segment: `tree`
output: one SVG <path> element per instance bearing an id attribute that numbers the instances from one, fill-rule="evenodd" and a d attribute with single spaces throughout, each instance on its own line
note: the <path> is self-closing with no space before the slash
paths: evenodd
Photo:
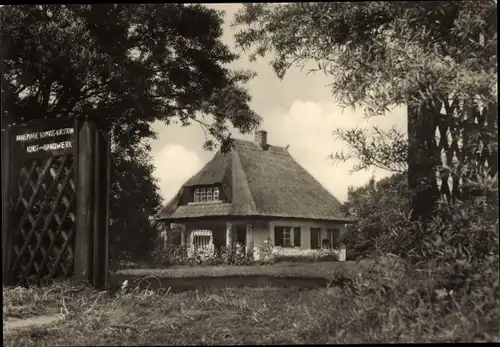
<path id="1" fill-rule="evenodd" d="M 2 21 L 2 73 L 3 120 L 22 121 L 38 118 L 48 118 L 84 116 L 101 120 L 112 128 L 114 139 L 125 146 L 132 146 L 145 137 L 153 137 L 151 123 L 156 120 L 167 123 L 178 120 L 184 125 L 199 121 L 214 137 L 227 144 L 227 122 L 248 133 L 260 120 L 248 105 L 250 97 L 243 85 L 252 76 L 249 72 L 231 70 L 225 66 L 237 58 L 221 40 L 222 13 L 199 5 L 167 4 L 91 4 L 85 5 L 29 5 L 5 6 L 1 9 Z M 207 140 L 207 147 L 213 147 L 213 141 Z M 211 123 L 204 117 L 208 115 L 214 119 Z"/>
<path id="2" fill-rule="evenodd" d="M 110 254 L 112 259 L 123 258 L 126 254 L 133 260 L 142 260 L 153 247 L 160 232 L 159 225 L 152 217 L 156 216 L 161 209 L 163 200 L 158 193 L 157 179 L 153 177 L 154 168 L 152 164 L 148 146 L 142 143 L 134 148 L 114 148 L 112 152 L 113 176 L 110 192 Z"/>
<path id="3" fill-rule="evenodd" d="M 151 125 L 153 121 L 180 122 L 184 125 L 199 122 L 213 138 L 207 138 L 205 148 L 210 149 L 220 144 L 225 150 L 230 143 L 227 124 L 231 124 L 243 132 L 249 132 L 261 121 L 249 106 L 250 97 L 243 85 L 253 76 L 249 72 L 228 69 L 227 65 L 238 58 L 221 40 L 223 13 L 198 5 L 168 4 L 115 4 L 57 5 L 4 5 L 0 10 L 2 21 L 1 32 L 2 86 L 2 125 L 40 119 L 86 117 L 99 121 L 102 126 L 110 128 L 113 141 L 113 181 L 111 189 L 111 230 L 113 251 L 127 250 L 138 255 L 148 248 L 156 228 L 150 219 L 158 212 L 161 202 L 145 140 L 156 137 Z"/>
<path id="4" fill-rule="evenodd" d="M 439 195 L 436 173 L 440 169 L 444 183 L 451 174 L 456 189 L 459 182 L 497 173 L 497 98 L 496 77 L 497 19 L 496 2 L 491 0 L 455 2 L 433 1 L 304 3 L 282 4 L 247 4 L 236 16 L 233 25 L 243 27 L 236 35 L 236 41 L 243 50 L 250 50 L 251 60 L 274 51 L 275 57 L 271 63 L 278 76 L 282 78 L 288 69 L 295 65 L 303 67 L 310 62 L 317 62 L 317 67 L 311 71 L 322 71 L 332 78 L 331 88 L 335 97 L 345 106 L 362 106 L 369 117 L 383 115 L 393 106 L 406 105 L 408 109 L 408 136 L 407 149 L 408 179 L 414 216 L 428 218 Z M 349 142 L 351 153 L 333 156 L 339 159 L 358 157 L 361 163 L 360 168 L 380 165 L 391 168 L 387 159 L 397 154 L 393 161 L 401 160 L 401 136 L 392 133 L 393 136 L 375 135 L 379 142 L 388 141 L 384 149 L 391 149 L 390 142 L 396 139 L 395 154 L 369 145 L 366 137 L 355 133 L 344 132 L 337 135 Z M 446 156 L 445 163 L 439 163 L 442 150 Z M 440 192 L 448 194 L 445 183 Z M 452 163 L 455 155 L 458 163 Z M 436 128 L 440 133 L 437 139 Z"/>

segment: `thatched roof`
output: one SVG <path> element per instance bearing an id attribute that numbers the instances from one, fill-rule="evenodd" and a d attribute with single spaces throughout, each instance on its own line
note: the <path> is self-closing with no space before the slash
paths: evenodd
<path id="1" fill-rule="evenodd" d="M 270 145 L 264 150 L 257 143 L 244 140 L 234 140 L 234 147 L 230 152 L 223 154 L 219 152 L 196 174 L 185 183 L 174 198 L 167 204 L 158 217 L 160 219 L 175 220 L 179 221 L 192 218 L 224 216 L 247 216 L 278 217 L 329 220 L 347 221 L 345 216 L 339 211 L 341 203 L 333 196 L 301 166 L 300 166 L 284 148 Z M 228 202 L 220 203 L 182 204 L 183 198 L 188 190 L 196 185 L 220 184 Z"/>

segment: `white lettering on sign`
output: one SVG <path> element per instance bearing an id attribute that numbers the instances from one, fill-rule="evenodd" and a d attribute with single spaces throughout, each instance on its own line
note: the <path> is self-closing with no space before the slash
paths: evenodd
<path id="1" fill-rule="evenodd" d="M 62 129 L 57 129 L 39 132 L 33 133 L 24 134 L 20 134 L 16 136 L 16 141 L 25 141 L 36 140 L 45 138 L 50 137 L 74 134 L 74 128 L 60 128 Z"/>
<path id="2" fill-rule="evenodd" d="M 35 153 L 41 151 L 49 151 L 61 149 L 72 148 L 72 144 L 73 145 L 71 141 L 63 141 L 65 142 L 53 143 L 49 143 L 41 145 L 33 145 L 27 146 L 26 150 L 27 150 L 28 153 Z"/>
<path id="3" fill-rule="evenodd" d="M 38 133 L 31 133 L 27 134 L 21 134 L 16 136 L 16 141 L 27 141 L 31 140 L 38 139 Z"/>

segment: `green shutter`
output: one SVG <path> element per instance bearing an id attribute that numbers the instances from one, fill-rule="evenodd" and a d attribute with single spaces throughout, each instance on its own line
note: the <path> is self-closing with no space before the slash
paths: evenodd
<path id="1" fill-rule="evenodd" d="M 274 233 L 275 241 L 275 246 L 282 246 L 283 242 L 283 228 L 281 227 L 275 227 Z"/>
<path id="2" fill-rule="evenodd" d="M 337 249 L 341 245 L 339 244 L 340 230 L 338 229 L 332 229 L 332 234 L 333 241 L 332 239 L 333 248 Z"/>
<path id="3" fill-rule="evenodd" d="M 318 228 L 311 228 L 310 231 L 310 241 L 311 249 L 319 249 L 320 247 L 319 241 L 320 229 Z"/>
<path id="4" fill-rule="evenodd" d="M 301 245 L 301 231 L 300 227 L 295 227 L 294 230 L 294 247 L 300 247 Z"/>

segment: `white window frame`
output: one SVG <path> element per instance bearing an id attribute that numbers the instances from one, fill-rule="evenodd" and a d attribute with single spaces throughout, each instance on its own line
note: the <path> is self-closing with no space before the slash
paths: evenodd
<path id="1" fill-rule="evenodd" d="M 218 187 L 200 187 L 194 189 L 194 196 L 193 201 L 196 203 L 207 203 L 220 201 L 220 192 Z"/>
<path id="2" fill-rule="evenodd" d="M 334 246 L 335 233 L 338 232 L 339 232 L 339 230 L 335 228 L 330 228 L 326 229 L 326 238 L 328 241 L 328 249 L 335 249 Z"/>
<path id="3" fill-rule="evenodd" d="M 293 229 L 290 227 L 283 227 L 282 233 L 283 231 L 282 240 L 282 247 L 293 247 L 292 232 Z M 284 241 L 286 240 L 290 241 L 287 243 Z M 285 235 L 289 234 L 288 235 L 288 236 Z"/>

